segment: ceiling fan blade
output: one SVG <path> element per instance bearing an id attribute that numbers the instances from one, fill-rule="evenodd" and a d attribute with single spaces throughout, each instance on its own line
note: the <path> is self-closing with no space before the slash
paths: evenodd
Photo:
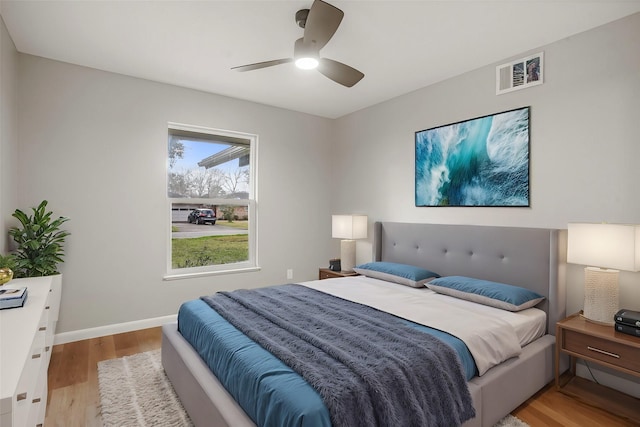
<path id="1" fill-rule="evenodd" d="M 305 26 L 304 35 L 304 43 L 310 45 L 315 45 L 318 51 L 325 46 L 337 30 L 344 16 L 344 12 L 336 7 L 329 4 L 321 0 L 315 0 L 309 11 Z"/>
<path id="2" fill-rule="evenodd" d="M 347 87 L 352 87 L 364 77 L 363 73 L 345 64 L 326 58 L 320 58 L 317 70 L 330 79 Z"/>
<path id="3" fill-rule="evenodd" d="M 242 66 L 233 67 L 230 69 L 236 70 L 241 72 L 254 70 L 268 67 L 291 62 L 294 60 L 291 58 L 287 58 L 285 59 L 281 59 L 262 62 L 244 65 Z"/>

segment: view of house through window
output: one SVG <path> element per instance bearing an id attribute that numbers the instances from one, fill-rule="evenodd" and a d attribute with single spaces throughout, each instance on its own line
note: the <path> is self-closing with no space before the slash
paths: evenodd
<path id="1" fill-rule="evenodd" d="M 255 267 L 254 220 L 255 201 L 253 194 L 253 176 L 254 160 L 252 154 L 255 144 L 255 136 L 183 125 L 170 124 L 168 134 L 168 196 L 171 208 L 171 240 L 168 271 L 172 274 L 194 273 Z"/>

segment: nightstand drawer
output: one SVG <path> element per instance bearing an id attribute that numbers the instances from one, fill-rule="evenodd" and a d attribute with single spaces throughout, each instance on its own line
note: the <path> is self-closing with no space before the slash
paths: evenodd
<path id="1" fill-rule="evenodd" d="M 333 273 L 333 272 L 320 269 L 319 274 L 319 279 L 321 280 L 330 278 L 341 277 Z"/>
<path id="2" fill-rule="evenodd" d="M 617 342 L 592 336 L 569 330 L 564 330 L 564 349 L 589 358 L 601 361 L 633 371 L 640 372 L 640 360 L 637 349 L 628 346 Z"/>
<path id="3" fill-rule="evenodd" d="M 320 268 L 319 271 L 319 278 L 320 280 L 332 278 L 350 277 L 354 276 L 358 276 L 358 273 L 353 272 L 339 271 L 333 271 L 327 268 Z"/>

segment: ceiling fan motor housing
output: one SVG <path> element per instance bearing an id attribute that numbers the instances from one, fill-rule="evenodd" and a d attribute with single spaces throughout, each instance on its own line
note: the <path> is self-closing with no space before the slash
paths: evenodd
<path id="1" fill-rule="evenodd" d="M 295 15 L 295 20 L 298 26 L 304 29 L 305 28 L 307 19 L 309 12 L 310 9 L 302 9 L 298 11 L 297 11 Z"/>
<path id="2" fill-rule="evenodd" d="M 294 47 L 294 59 L 304 58 L 305 57 L 310 58 L 308 57 L 319 59 L 319 51 L 315 42 L 316 41 L 311 41 L 311 43 L 305 43 L 304 38 L 300 38 L 295 41 Z"/>

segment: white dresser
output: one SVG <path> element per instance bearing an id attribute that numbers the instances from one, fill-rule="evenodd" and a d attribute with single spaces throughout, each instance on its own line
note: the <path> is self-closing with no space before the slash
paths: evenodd
<path id="1" fill-rule="evenodd" d="M 28 287 L 28 296 L 24 307 L 0 310 L 0 427 L 31 427 L 42 426 L 44 422 L 47 398 L 47 375 L 60 303 L 62 275 L 35 278 L 15 279 L 4 286 L 11 287 Z"/>

